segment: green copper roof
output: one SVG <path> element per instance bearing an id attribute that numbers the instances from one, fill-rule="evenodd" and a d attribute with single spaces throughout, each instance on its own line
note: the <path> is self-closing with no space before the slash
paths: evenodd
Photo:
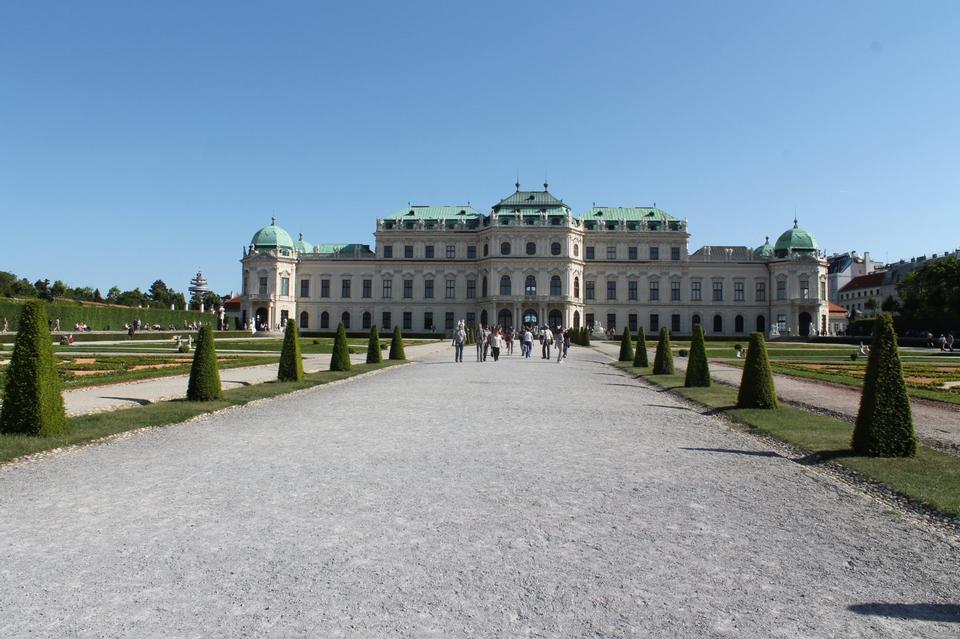
<path id="1" fill-rule="evenodd" d="M 279 248 L 294 249 L 294 244 L 292 238 L 286 230 L 276 225 L 275 217 L 273 218 L 270 225 L 264 227 L 255 233 L 250 243 L 258 249 Z"/>
<path id="2" fill-rule="evenodd" d="M 303 234 L 300 232 L 298 240 L 294 243 L 294 247 L 298 253 L 308 253 L 313 252 L 314 248 L 313 245 L 303 239 Z"/>
<path id="3" fill-rule="evenodd" d="M 778 254 L 787 252 L 791 250 L 804 251 L 815 251 L 819 250 L 818 244 L 814 237 L 804 230 L 799 228 L 795 218 L 793 228 L 787 230 L 779 237 L 775 245 L 775 250 Z"/>
<path id="4" fill-rule="evenodd" d="M 567 209 L 567 205 L 546 190 L 542 191 L 520 191 L 519 186 L 517 191 L 511 195 L 503 199 L 492 208 L 500 214 L 500 209 L 525 209 L 529 208 L 542 209 Z"/>
<path id="5" fill-rule="evenodd" d="M 368 256 L 373 254 L 368 245 L 352 243 L 335 243 L 331 244 L 318 244 L 313 246 L 313 254 L 348 256 Z"/>
<path id="6" fill-rule="evenodd" d="M 658 208 L 650 207 L 599 207 L 595 206 L 582 216 L 582 220 L 613 221 L 673 221 L 676 219 Z"/>
<path id="7" fill-rule="evenodd" d="M 764 244 L 754 249 L 754 255 L 762 257 L 771 257 L 774 251 L 774 247 L 769 243 L 769 237 L 766 237 Z"/>
<path id="8" fill-rule="evenodd" d="M 400 210 L 385 219 L 398 221 L 415 220 L 443 220 L 472 219 L 482 217 L 480 213 L 468 205 L 462 206 L 434 206 L 414 205 Z"/>

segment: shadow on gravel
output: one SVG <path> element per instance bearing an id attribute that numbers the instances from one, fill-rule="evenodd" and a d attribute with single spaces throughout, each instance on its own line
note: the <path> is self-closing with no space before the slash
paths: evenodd
<path id="1" fill-rule="evenodd" d="M 231 380 L 225 379 L 221 381 L 223 382 L 221 383 L 227 383 L 238 384 L 242 386 L 250 386 L 251 382 L 235 380 Z"/>
<path id="2" fill-rule="evenodd" d="M 665 408 L 679 410 L 692 410 L 688 407 L 684 406 L 672 405 L 650 404 L 646 404 L 647 406 Z"/>
<path id="3" fill-rule="evenodd" d="M 815 465 L 827 461 L 842 457 L 850 457 L 856 454 L 850 449 L 838 449 L 832 450 L 819 451 L 794 460 L 797 463 L 803 465 Z"/>
<path id="4" fill-rule="evenodd" d="M 716 448 L 680 447 L 681 450 L 735 454 L 750 456 L 767 457 L 783 457 L 779 454 L 772 451 L 755 451 L 734 449 Z"/>
<path id="5" fill-rule="evenodd" d="M 114 400 L 127 401 L 135 403 L 141 406 L 151 405 L 149 404 L 153 403 L 149 400 L 141 398 L 121 397 L 105 396 L 101 396 L 98 398 L 103 399 Z"/>
<path id="6" fill-rule="evenodd" d="M 918 603 L 911 604 L 891 603 L 865 603 L 847 606 L 849 610 L 858 614 L 865 615 L 891 617 L 901 619 L 909 619 L 940 622 L 960 623 L 960 604 L 940 604 Z"/>
<path id="7" fill-rule="evenodd" d="M 699 413 L 706 416 L 715 416 L 737 408 L 735 405 L 729 405 L 727 406 L 722 406 L 707 410 Z"/>

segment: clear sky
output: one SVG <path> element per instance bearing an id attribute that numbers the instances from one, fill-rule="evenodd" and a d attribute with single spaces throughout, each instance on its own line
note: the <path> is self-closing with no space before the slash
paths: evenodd
<path id="1" fill-rule="evenodd" d="M 960 193 L 960 1 L 645 2 L 158 2 L 56 2 L 6 0 L 0 6 L 0 267 L 31 278 L 62 278 L 70 285 L 146 287 L 157 277 L 181 291 L 199 266 L 219 293 L 239 288 L 241 249 L 273 213 L 294 236 L 301 230 L 309 242 L 372 241 L 376 218 L 414 204 L 472 204 L 483 212 L 512 191 L 518 169 L 523 188 L 541 188 L 546 173 L 552 192 L 580 212 L 596 204 L 630 206 L 652 204 L 690 222 L 692 250 L 704 243 L 757 245 L 791 227 L 794 213 L 828 253 L 853 249 L 891 260 L 957 248 Z"/>

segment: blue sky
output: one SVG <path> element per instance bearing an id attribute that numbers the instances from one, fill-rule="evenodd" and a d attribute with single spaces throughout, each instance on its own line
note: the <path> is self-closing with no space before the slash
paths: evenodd
<path id="1" fill-rule="evenodd" d="M 8 2 L 0 4 L 0 212 L 5 238 L 0 270 L 99 287 L 146 288 L 156 277 L 183 291 L 199 266 L 219 293 L 239 288 L 241 249 L 273 213 L 293 235 L 302 230 L 309 242 L 371 241 L 376 219 L 412 204 L 472 204 L 482 212 L 511 192 L 518 169 L 523 187 L 540 189 L 546 172 L 552 192 L 580 212 L 593 205 L 656 205 L 691 222 L 691 250 L 705 243 L 757 245 L 792 225 L 794 210 L 827 252 L 854 249 L 892 260 L 956 248 L 960 174 L 960 2 L 451 2 Z"/>

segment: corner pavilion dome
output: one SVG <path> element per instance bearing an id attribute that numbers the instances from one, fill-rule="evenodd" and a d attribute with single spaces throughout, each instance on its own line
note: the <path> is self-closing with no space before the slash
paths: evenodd
<path id="1" fill-rule="evenodd" d="M 753 251 L 756 256 L 764 258 L 768 258 L 773 256 L 774 252 L 774 248 L 769 242 L 769 236 L 765 238 L 765 243 L 757 248 Z"/>
<path id="2" fill-rule="evenodd" d="M 795 219 L 793 228 L 787 230 L 778 238 L 774 248 L 775 255 L 778 257 L 786 257 L 789 253 L 816 254 L 819 250 L 819 246 L 815 238 L 808 232 L 798 227 L 797 219 Z"/>
<path id="3" fill-rule="evenodd" d="M 310 253 L 314 252 L 314 246 L 308 242 L 303 239 L 303 234 L 300 232 L 298 240 L 294 242 L 294 246 L 295 250 L 299 253 Z"/>
<path id="4" fill-rule="evenodd" d="M 281 249 L 294 250 L 294 243 L 288 232 L 282 228 L 276 225 L 276 221 L 273 217 L 270 225 L 262 228 L 256 232 L 250 242 L 257 250 L 266 249 Z"/>

